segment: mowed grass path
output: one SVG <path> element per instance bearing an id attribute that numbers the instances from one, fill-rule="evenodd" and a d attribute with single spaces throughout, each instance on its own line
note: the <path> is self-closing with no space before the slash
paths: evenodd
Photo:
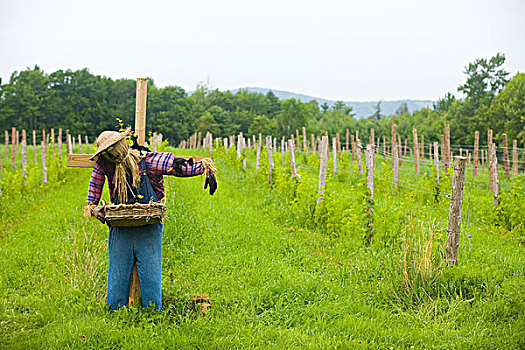
<path id="1" fill-rule="evenodd" d="M 255 183 L 252 177 L 229 169 L 219 160 L 219 189 L 212 198 L 201 188 L 202 178 L 167 179 L 169 218 L 164 227 L 163 252 L 163 312 L 159 314 L 134 308 L 111 313 L 105 310 L 105 288 L 107 273 L 107 227 L 82 216 L 90 173 L 89 169 L 71 169 L 73 176 L 59 189 L 43 194 L 41 200 L 29 208 L 21 208 L 26 214 L 1 223 L 0 260 L 0 348 L 12 349 L 43 348 L 131 348 L 135 349 L 188 348 L 241 348 L 364 348 L 505 348 L 515 345 L 516 332 L 523 332 L 523 318 L 501 325 L 498 318 L 490 319 L 478 305 L 474 313 L 470 303 L 452 301 L 438 310 L 430 308 L 403 312 L 375 305 L 374 298 L 388 252 L 369 249 L 350 237 L 331 238 L 321 233 L 295 227 L 286 202 L 263 185 Z M 206 316 L 195 319 L 186 305 L 193 295 L 209 294 L 213 307 Z M 515 245 L 501 239 L 494 250 Z"/>

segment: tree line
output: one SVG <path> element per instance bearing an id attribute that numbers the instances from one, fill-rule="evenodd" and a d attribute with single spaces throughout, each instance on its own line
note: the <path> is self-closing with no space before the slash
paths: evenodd
<path id="1" fill-rule="evenodd" d="M 204 134 L 209 131 L 216 137 L 224 137 L 242 132 L 246 135 L 258 134 L 280 136 L 293 134 L 305 125 L 307 133 L 322 134 L 327 130 L 331 136 L 338 132 L 343 134 L 348 127 L 352 133 L 357 129 L 362 140 L 367 140 L 369 128 L 374 128 L 376 136 L 389 135 L 391 123 L 397 124 L 397 133 L 402 137 L 411 137 L 413 126 L 429 140 L 438 140 L 445 124 L 451 124 L 451 143 L 469 145 L 474 143 L 474 131 L 479 130 L 483 136 L 488 128 L 493 129 L 495 142 L 501 141 L 501 134 L 507 133 L 509 140 L 516 139 L 522 148 L 525 143 L 525 74 L 519 73 L 509 79 L 509 73 L 501 68 L 505 60 L 503 53 L 488 59 L 477 59 L 465 68 L 466 83 L 457 89 L 466 96 L 460 99 L 449 93 L 437 101 L 432 108 L 424 108 L 410 114 L 402 104 L 394 116 L 383 116 L 378 102 L 375 112 L 367 118 L 357 120 L 352 113 L 352 108 L 340 101 L 331 106 L 313 101 L 307 103 L 294 99 L 279 100 L 271 90 L 265 94 L 241 90 L 235 94 L 212 89 L 200 84 L 192 94 L 177 86 L 157 87 L 152 79 L 148 79 L 147 118 L 147 130 L 159 131 L 174 145 L 196 132 Z M 79 133 L 94 136 L 107 129 L 118 129 L 116 118 L 122 119 L 125 124 L 133 125 L 134 118 L 136 81 L 132 79 L 113 79 L 92 74 L 88 69 L 58 71 L 48 74 L 37 66 L 19 72 L 15 71 L 4 85 L 0 83 L 0 130 L 15 127 L 26 130 L 57 128 L 69 129 L 73 135 Z"/>

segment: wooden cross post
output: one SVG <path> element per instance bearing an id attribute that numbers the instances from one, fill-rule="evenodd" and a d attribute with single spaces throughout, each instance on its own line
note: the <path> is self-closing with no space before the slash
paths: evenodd
<path id="1" fill-rule="evenodd" d="M 146 106 L 147 96 L 147 78 L 137 78 L 136 97 L 135 126 L 135 132 L 137 135 L 137 141 L 139 145 L 145 145 Z M 89 159 L 92 155 L 90 154 L 70 154 L 67 155 L 67 167 L 76 167 L 93 168 L 96 162 Z M 140 298 L 140 289 L 136 263 L 133 267 L 130 286 L 129 299 L 129 305 L 136 304 Z M 196 161 L 210 157 L 179 157 L 187 159 L 192 158 Z"/>

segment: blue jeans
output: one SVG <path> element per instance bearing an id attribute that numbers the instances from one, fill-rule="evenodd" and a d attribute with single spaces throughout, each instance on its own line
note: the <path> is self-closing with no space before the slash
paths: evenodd
<path id="1" fill-rule="evenodd" d="M 162 259 L 162 224 L 153 224 L 137 227 L 109 227 L 109 265 L 107 295 L 107 303 L 112 311 L 128 304 L 131 275 L 134 262 L 136 261 L 143 307 L 148 307 L 151 303 L 159 312 L 161 308 L 161 281 Z"/>

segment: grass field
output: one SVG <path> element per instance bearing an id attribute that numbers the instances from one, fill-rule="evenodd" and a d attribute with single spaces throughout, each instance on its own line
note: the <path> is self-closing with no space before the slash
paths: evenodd
<path id="1" fill-rule="evenodd" d="M 525 347 L 525 251 L 523 233 L 523 177 L 511 183 L 500 180 L 506 193 L 499 210 L 494 210 L 486 185 L 486 172 L 473 180 L 469 171 L 465 193 L 459 267 L 446 267 L 443 262 L 449 200 L 450 179 L 443 177 L 437 202 L 433 174 L 428 166 L 416 177 L 408 162 L 403 165 L 400 177 L 405 182 L 396 190 L 389 180 L 391 170 L 377 158 L 378 168 L 375 176 L 374 239 L 370 247 L 365 243 L 366 189 L 355 165 L 343 160 L 338 175 L 329 178 L 323 203 L 314 213 L 318 169 L 313 158 L 298 157 L 300 185 L 289 180 L 287 167 L 280 164 L 280 155 L 275 156 L 277 164 L 272 187 L 268 187 L 264 165 L 255 176 L 253 154 L 249 154 L 246 173 L 231 154 L 220 152 L 214 157 L 219 170 L 219 187 L 215 196 L 209 196 L 200 178 L 166 178 L 169 218 L 164 226 L 163 249 L 163 311 L 159 313 L 134 307 L 108 313 L 105 307 L 107 268 L 107 227 L 82 216 L 91 169 L 67 169 L 66 180 L 47 189 L 35 188 L 3 200 L 0 230 L 0 349 L 114 348 L 145 349 L 233 349 L 238 348 L 311 349 L 521 349 Z M 192 296 L 208 294 L 213 306 L 205 317 L 197 317 L 187 306 Z"/>

